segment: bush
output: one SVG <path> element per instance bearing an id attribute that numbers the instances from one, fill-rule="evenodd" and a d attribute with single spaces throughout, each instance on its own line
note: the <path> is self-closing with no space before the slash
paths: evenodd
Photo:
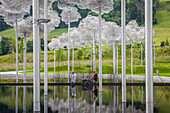
<path id="1" fill-rule="evenodd" d="M 162 47 L 165 46 L 165 42 L 163 41 L 162 41 L 160 46 Z"/>

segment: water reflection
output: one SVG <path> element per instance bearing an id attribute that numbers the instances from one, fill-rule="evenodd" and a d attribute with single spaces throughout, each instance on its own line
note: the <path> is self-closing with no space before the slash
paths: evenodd
<path id="1" fill-rule="evenodd" d="M 145 109 L 147 105 L 149 107 L 148 108 L 154 104 L 149 102 L 146 106 L 145 104 L 145 100 L 143 106 L 141 103 L 141 96 L 142 98 L 141 90 L 142 92 L 141 87 L 127 87 L 127 103 L 125 104 L 120 103 L 118 104 L 119 99 L 118 96 L 119 96 L 121 100 L 121 87 L 114 86 L 110 87 L 106 86 L 103 87 L 103 91 L 101 92 L 98 91 L 98 87 L 93 87 L 93 89 L 89 91 L 84 91 L 82 90 L 82 86 L 70 87 L 72 86 L 49 86 L 48 98 L 45 98 L 43 93 L 42 93 L 44 88 L 42 86 L 41 89 L 41 113 L 45 112 L 52 113 L 82 113 L 80 112 L 96 113 L 145 113 Z M 33 88 L 29 86 L 29 87 L 25 86 L 9 87 L 0 86 L 0 113 L 22 113 L 20 112 L 27 113 L 32 113 L 33 111 Z M 157 93 L 155 93 L 157 97 L 157 101 L 156 105 L 154 109 L 154 113 L 162 112 L 167 111 L 170 109 L 168 106 L 170 106 L 170 101 L 169 97 L 170 94 L 167 89 L 166 92 L 162 97 L 163 92 L 164 94 L 165 87 L 157 87 L 155 91 Z M 159 108 L 164 108 L 163 111 Z M 143 90 L 144 92 L 143 93 L 145 94 L 145 90 Z"/>

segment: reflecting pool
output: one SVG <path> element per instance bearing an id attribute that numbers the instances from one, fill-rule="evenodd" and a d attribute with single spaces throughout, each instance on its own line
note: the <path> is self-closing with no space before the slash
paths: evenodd
<path id="1" fill-rule="evenodd" d="M 82 86 L 73 86 L 75 87 L 67 86 L 49 86 L 48 89 L 48 97 L 44 102 L 44 88 L 45 87 L 41 86 L 40 98 L 41 102 L 41 113 L 44 113 L 44 108 L 48 109 L 48 113 L 99 113 L 102 109 L 103 113 L 121 113 L 126 111 L 126 113 L 145 113 L 145 87 L 139 86 L 128 86 L 127 89 L 127 101 L 125 106 L 123 110 L 122 108 L 121 97 L 121 91 L 122 91 L 120 86 L 103 86 L 103 91 L 99 93 L 98 87 L 94 87 L 91 89 L 87 90 L 83 90 Z M 0 86 L 0 113 L 16 113 L 14 112 L 23 113 L 32 113 L 33 111 L 33 87 L 31 86 Z M 154 98 L 154 113 L 169 113 L 170 111 L 170 92 L 168 88 L 164 86 L 158 86 L 154 87 L 154 92 L 155 92 L 153 96 Z M 99 99 L 102 99 L 102 104 L 100 103 Z M 133 97 L 132 94 L 132 90 L 133 92 Z"/>

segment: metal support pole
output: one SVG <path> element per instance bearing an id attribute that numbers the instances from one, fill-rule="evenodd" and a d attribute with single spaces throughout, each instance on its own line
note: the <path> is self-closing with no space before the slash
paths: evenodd
<path id="1" fill-rule="evenodd" d="M 126 42 L 125 35 L 125 0 L 121 0 L 121 21 L 122 35 L 122 103 L 126 103 L 126 45 L 125 42 L 126 44 L 125 40 Z M 124 110 L 123 106 L 122 108 L 122 112 Z M 126 107 L 126 104 L 125 105 Z"/>
<path id="2" fill-rule="evenodd" d="M 141 66 L 143 66 L 143 44 L 141 42 Z"/>
<path id="3" fill-rule="evenodd" d="M 131 43 L 131 77 L 132 75 L 133 76 L 133 43 Z M 131 90 L 132 102 L 132 110 L 133 108 L 133 86 L 131 86 Z M 133 82 L 133 77 L 132 77 L 131 81 L 132 84 Z"/>
<path id="4" fill-rule="evenodd" d="M 117 76 L 119 74 L 118 71 L 118 44 L 117 47 Z"/>
<path id="5" fill-rule="evenodd" d="M 27 60 L 26 53 L 26 36 L 24 36 L 24 72 L 23 70 L 24 74 L 24 83 L 26 83 L 26 58 Z"/>
<path id="6" fill-rule="evenodd" d="M 99 102 L 100 110 L 99 108 L 99 113 L 102 113 L 102 47 L 101 36 L 102 32 L 101 27 L 101 21 L 102 17 L 101 12 L 101 1 L 99 1 L 99 93 L 100 97 Z"/>
<path id="7" fill-rule="evenodd" d="M 16 83 L 18 83 L 18 23 L 16 18 Z"/>
<path id="8" fill-rule="evenodd" d="M 155 41 L 154 43 L 154 68 L 155 66 Z"/>
<path id="9" fill-rule="evenodd" d="M 119 104 L 119 86 L 117 86 L 117 108 Z M 117 76 L 119 76 L 118 73 L 118 43 L 117 46 Z M 117 78 L 117 84 L 119 82 Z"/>
<path id="10" fill-rule="evenodd" d="M 102 47 L 101 36 L 102 32 L 101 27 L 101 17 L 102 19 L 101 10 L 101 0 L 99 3 L 99 91 L 102 91 Z"/>
<path id="11" fill-rule="evenodd" d="M 91 73 L 92 71 L 92 64 L 93 66 L 92 57 L 93 57 L 92 52 L 92 44 L 91 47 Z"/>
<path id="12" fill-rule="evenodd" d="M 48 42 L 47 27 L 48 27 L 47 24 L 48 23 L 44 23 L 44 113 L 48 113 L 48 102 L 47 104 L 48 98 L 48 46 L 47 48 Z M 47 13 L 48 9 L 46 8 L 48 8 L 47 4 L 47 0 L 44 0 L 44 19 L 47 19 L 48 11 Z"/>
<path id="13" fill-rule="evenodd" d="M 68 23 L 68 84 L 70 81 L 70 20 Z"/>
<path id="14" fill-rule="evenodd" d="M 56 83 L 56 78 L 55 80 L 56 75 L 55 71 L 56 73 L 56 50 L 54 48 L 54 83 Z"/>
<path id="15" fill-rule="evenodd" d="M 47 23 L 44 23 L 44 95 L 48 95 L 48 46 L 47 48 L 48 42 L 47 28 L 47 26 L 48 28 Z M 47 6 L 48 8 L 47 4 L 47 0 L 44 0 L 44 19 L 47 19 L 48 12 L 47 11 Z"/>
<path id="16" fill-rule="evenodd" d="M 141 66 L 143 66 L 143 44 L 141 42 Z M 141 88 L 142 92 L 141 90 L 142 96 L 142 105 L 143 103 L 143 86 L 141 86 Z M 143 82 L 142 81 L 142 83 L 143 83 Z"/>
<path id="17" fill-rule="evenodd" d="M 95 58 L 96 54 L 95 43 L 95 32 L 94 30 L 93 43 L 93 70 L 96 70 L 96 65 L 95 60 L 96 56 Z"/>
<path id="18" fill-rule="evenodd" d="M 73 46 L 72 59 L 72 71 L 74 71 L 74 43 L 73 41 Z"/>
<path id="19" fill-rule="evenodd" d="M 153 42 L 152 35 L 152 0 L 146 0 L 145 3 L 145 47 L 146 51 L 145 56 L 145 68 L 146 84 L 146 113 L 152 113 L 154 112 L 153 107 L 153 61 L 152 46 Z"/>
<path id="20" fill-rule="evenodd" d="M 40 46 L 39 31 L 39 25 L 37 21 L 37 20 L 39 16 L 39 0 L 34 0 L 32 1 L 33 5 L 33 94 L 34 100 L 33 98 L 34 106 L 33 104 L 34 108 L 34 110 L 33 108 L 34 113 L 40 113 L 40 73 L 39 69 L 40 63 L 39 59 L 40 55 Z"/>
<path id="21" fill-rule="evenodd" d="M 115 42 L 113 42 L 113 79 L 115 84 L 116 80 L 115 77 L 116 79 L 115 75 L 116 77 L 116 58 L 115 54 L 116 56 L 115 49 Z"/>

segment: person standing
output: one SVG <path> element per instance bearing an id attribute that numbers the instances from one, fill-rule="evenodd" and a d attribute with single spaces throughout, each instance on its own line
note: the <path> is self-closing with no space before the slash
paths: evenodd
<path id="1" fill-rule="evenodd" d="M 98 78 L 98 75 L 96 71 L 94 69 L 93 73 L 94 71 L 94 76 L 92 78 L 97 85 Z"/>
<path id="2" fill-rule="evenodd" d="M 76 73 L 75 75 L 74 71 L 72 71 L 72 79 L 71 82 L 73 87 L 76 81 Z"/>

